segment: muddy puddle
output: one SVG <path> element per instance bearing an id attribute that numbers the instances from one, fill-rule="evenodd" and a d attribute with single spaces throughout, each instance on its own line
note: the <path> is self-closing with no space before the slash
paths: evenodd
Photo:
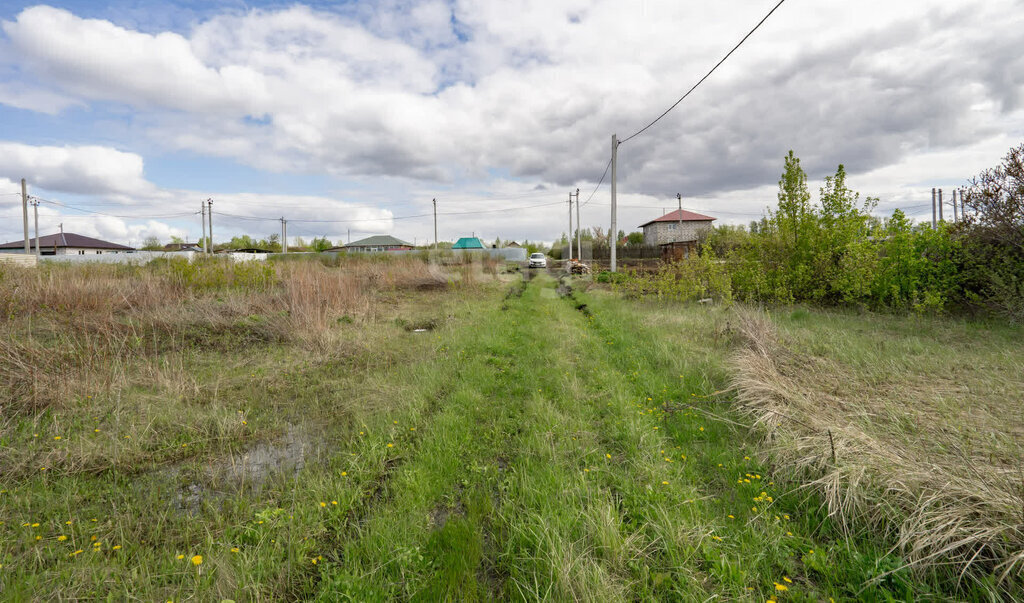
<path id="1" fill-rule="evenodd" d="M 241 490 L 252 489 L 258 490 L 272 477 L 279 475 L 293 476 L 319 455 L 320 448 L 307 431 L 295 426 L 289 426 L 286 432 L 274 440 L 258 443 L 246 451 L 234 454 L 226 458 L 212 459 L 203 465 L 185 464 L 161 471 L 159 478 L 169 485 L 173 484 L 177 486 L 171 505 L 177 510 L 191 514 L 197 514 L 204 503 L 217 500 Z"/>

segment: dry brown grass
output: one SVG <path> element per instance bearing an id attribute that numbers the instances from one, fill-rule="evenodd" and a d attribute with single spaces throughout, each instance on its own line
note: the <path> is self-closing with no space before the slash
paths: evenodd
<path id="1" fill-rule="evenodd" d="M 174 357 L 195 348 L 242 347 L 263 343 L 284 342 L 305 346 L 308 351 L 322 350 L 333 344 L 331 326 L 344 317 L 353 320 L 374 313 L 380 300 L 407 291 L 448 287 L 449 275 L 415 257 L 380 260 L 358 258 L 332 268 L 316 261 L 234 264 L 228 261 L 172 262 L 141 267 L 108 265 L 45 265 L 39 268 L 4 267 L 0 275 L 0 407 L 7 416 L 37 412 L 89 393 L 106 392 L 125 386 L 132 371 L 160 376 L 177 363 Z M 471 286 L 473 279 L 463 277 L 460 286 Z"/>
<path id="2" fill-rule="evenodd" d="M 1017 336 L 924 320 L 906 327 L 896 318 L 819 317 L 811 314 L 805 321 L 772 321 L 766 314 L 741 311 L 738 322 L 743 344 L 732 359 L 739 402 L 763 431 L 776 464 L 821 493 L 831 515 L 847 530 L 862 528 L 891 531 L 896 547 L 916 570 L 956 571 L 960 580 L 995 572 L 1001 582 L 1018 580 L 1024 561 L 1024 463 L 1021 451 L 1024 429 L 1021 401 L 1024 397 L 1024 345 Z"/>

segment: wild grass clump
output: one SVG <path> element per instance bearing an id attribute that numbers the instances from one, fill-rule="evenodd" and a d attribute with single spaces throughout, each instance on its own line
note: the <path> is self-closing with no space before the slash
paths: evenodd
<path id="1" fill-rule="evenodd" d="M 1024 456 L 1021 449 L 1024 421 L 1018 409 L 1024 392 L 1024 346 L 1019 331 L 967 326 L 922 318 L 907 324 L 894 317 L 862 317 L 805 313 L 773 321 L 765 313 L 741 312 L 738 327 L 745 344 L 732 357 L 738 401 L 764 432 L 769 449 L 779 467 L 821 493 L 829 513 L 848 533 L 863 529 L 891 535 L 889 539 L 914 570 L 944 575 L 947 582 L 965 589 L 980 587 L 1001 598 L 1021 594 L 1020 573 L 1024 563 Z"/>
<path id="2" fill-rule="evenodd" d="M 330 344 L 332 329 L 340 318 L 368 315 L 380 298 L 408 291 L 443 289 L 449 285 L 449 275 L 417 258 L 354 258 L 330 267 L 318 262 L 232 262 L 221 258 L 159 261 L 145 266 L 44 264 L 38 269 L 4 269 L 0 277 L 0 407 L 9 413 L 28 413 L 59 405 L 76 396 L 124 387 L 132 370 L 160 371 L 149 364 L 166 364 L 169 354 L 181 354 L 193 350 L 227 350 L 268 343 L 292 342 L 320 349 Z M 473 286 L 473 278 L 462 278 L 459 286 Z"/>

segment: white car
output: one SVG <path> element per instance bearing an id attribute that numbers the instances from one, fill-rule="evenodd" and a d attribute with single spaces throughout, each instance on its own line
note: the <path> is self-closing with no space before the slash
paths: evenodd
<path id="1" fill-rule="evenodd" d="M 546 268 L 546 256 L 542 253 L 534 253 L 529 256 L 529 268 Z"/>

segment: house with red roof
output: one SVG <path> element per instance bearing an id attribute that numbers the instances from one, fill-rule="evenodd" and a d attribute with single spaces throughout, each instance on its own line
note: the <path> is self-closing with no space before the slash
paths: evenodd
<path id="1" fill-rule="evenodd" d="M 656 246 L 670 243 L 695 242 L 705 233 L 712 229 L 712 223 L 716 218 L 684 210 L 675 210 L 639 226 L 644 234 L 644 246 Z"/>

